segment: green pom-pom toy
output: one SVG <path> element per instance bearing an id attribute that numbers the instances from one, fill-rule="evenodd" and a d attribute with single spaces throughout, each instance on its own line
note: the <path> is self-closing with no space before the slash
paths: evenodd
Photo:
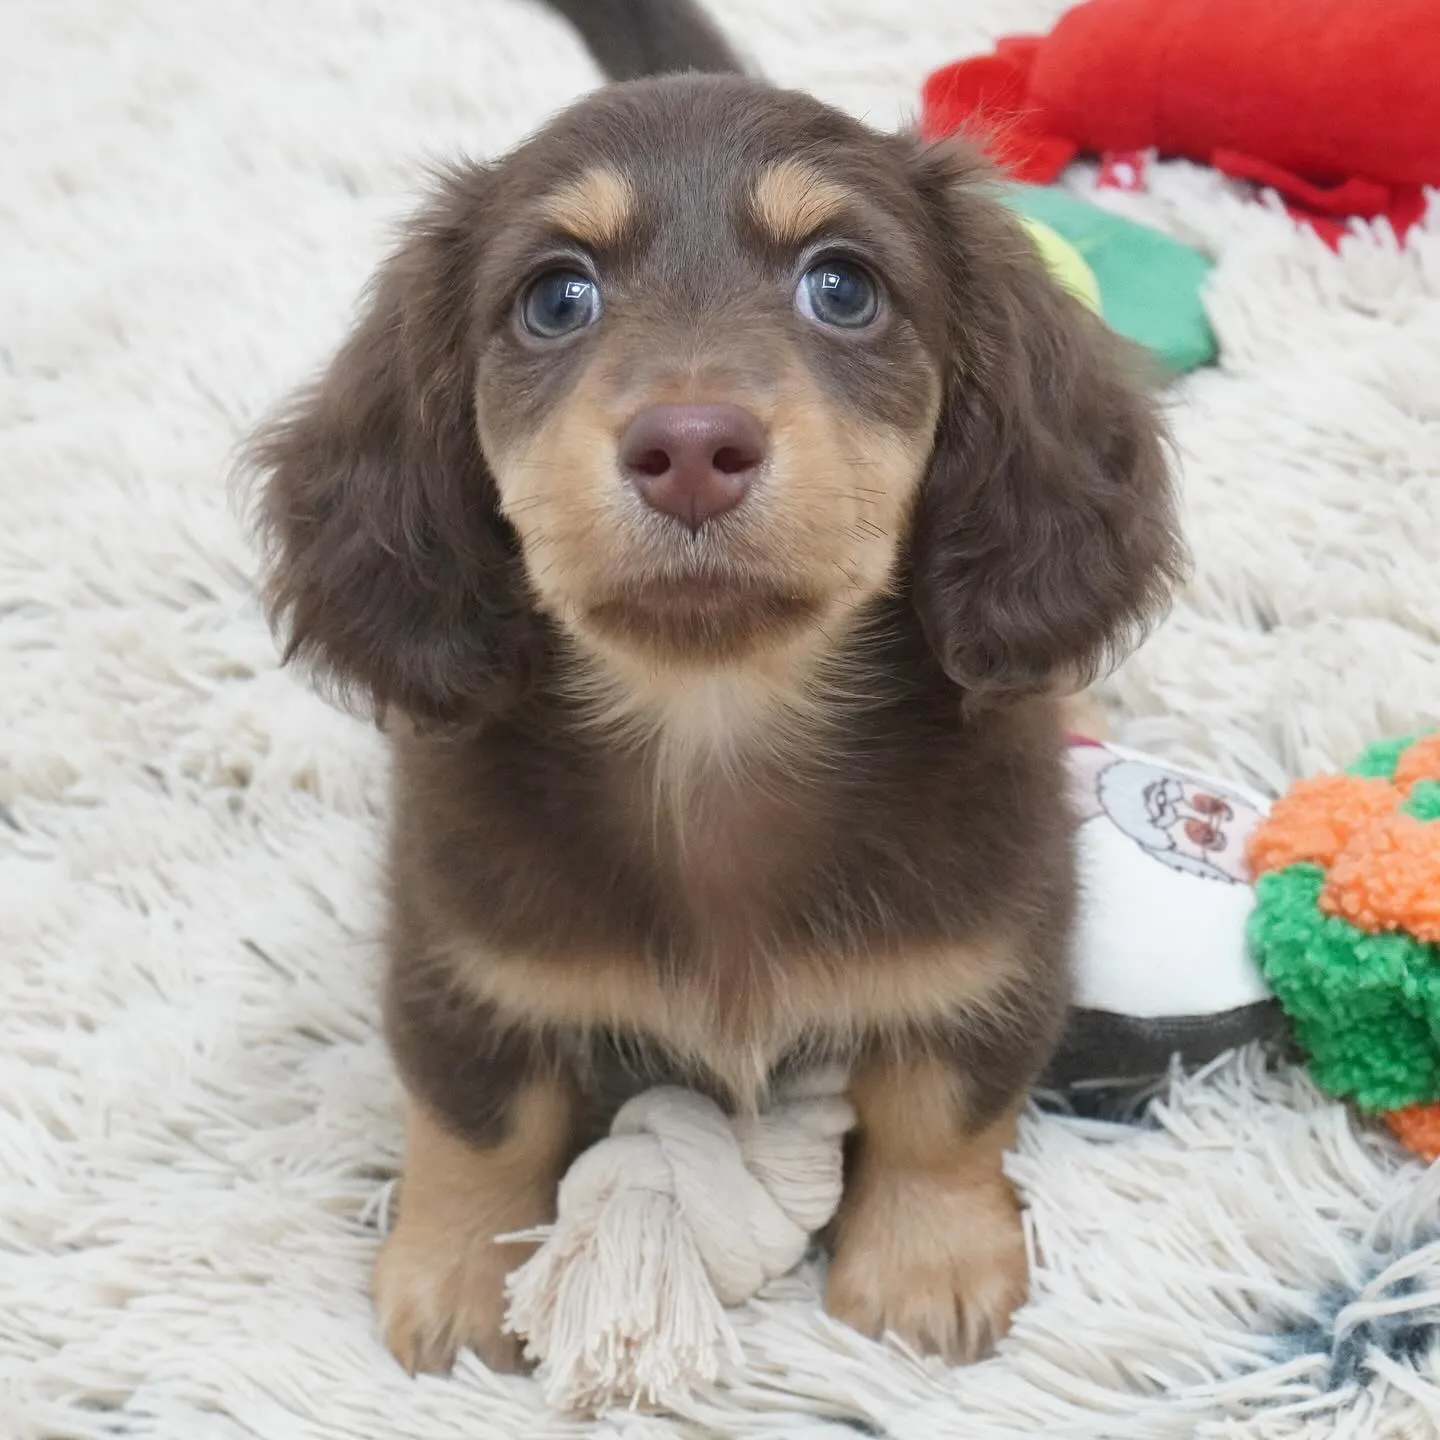
<path id="1" fill-rule="evenodd" d="M 1256 904 L 1248 925 L 1254 958 L 1287 1013 L 1319 1086 L 1334 1095 L 1353 1099 L 1362 1110 L 1383 1115 L 1405 1144 L 1430 1159 L 1440 1156 L 1440 769 L 1440 733 L 1375 743 L 1343 772 L 1298 782 L 1256 829 L 1248 848 L 1256 879 Z"/>

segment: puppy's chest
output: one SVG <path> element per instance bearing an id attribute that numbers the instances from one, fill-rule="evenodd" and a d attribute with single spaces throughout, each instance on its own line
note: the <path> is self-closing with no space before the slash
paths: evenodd
<path id="1" fill-rule="evenodd" d="M 748 951 L 770 945 L 784 946 L 784 939 L 826 865 L 828 846 L 823 823 L 781 777 L 771 774 L 712 775 L 701 772 L 685 784 L 642 791 L 638 804 L 650 813 L 635 817 L 647 832 L 646 859 L 693 943 L 719 954 Z"/>
<path id="2" fill-rule="evenodd" d="M 653 785 L 653 774 L 611 792 L 619 807 L 616 844 L 631 857 L 632 884 L 621 870 L 613 927 L 550 930 L 539 949 L 490 951 L 482 975 L 487 998 L 516 1019 L 579 1036 L 604 1032 L 658 1048 L 680 1067 L 711 1076 L 743 1104 L 758 1097 L 775 1068 L 796 1058 L 841 1058 L 867 1039 L 911 1027 L 958 1022 L 1010 978 L 1010 952 L 991 926 L 940 935 L 930 917 L 920 917 L 857 835 L 858 816 L 847 826 L 833 804 L 778 770 L 698 770 L 682 784 Z"/>

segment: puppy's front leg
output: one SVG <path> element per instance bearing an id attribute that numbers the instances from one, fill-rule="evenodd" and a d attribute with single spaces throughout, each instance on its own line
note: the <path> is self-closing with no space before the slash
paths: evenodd
<path id="1" fill-rule="evenodd" d="M 530 1252 L 531 1246 L 496 1243 L 495 1236 L 545 1223 L 553 1218 L 556 1189 L 569 1142 L 572 1100 L 558 1079 L 534 1079 L 515 1089 L 502 1135 L 488 1146 L 467 1138 L 418 1099 L 409 1100 L 398 1223 L 384 1244 L 373 1275 L 373 1293 L 385 1341 L 409 1372 L 448 1370 L 460 1348 L 470 1347 L 493 1369 L 514 1370 L 521 1360 L 518 1340 L 502 1333 L 505 1278 Z"/>
<path id="2" fill-rule="evenodd" d="M 1013 1143 L 1018 1099 L 995 1118 L 980 1118 L 955 1065 L 938 1059 L 885 1057 L 868 1060 L 856 1071 L 850 1092 L 859 1119 L 852 1166 L 837 1220 L 826 1302 L 831 1313 L 872 1337 L 891 1330 L 922 1352 L 937 1352 L 956 1362 L 984 1355 L 1008 1329 L 1012 1313 L 1027 1296 L 1028 1272 L 1018 1201 L 1000 1166 L 1004 1152 Z"/>

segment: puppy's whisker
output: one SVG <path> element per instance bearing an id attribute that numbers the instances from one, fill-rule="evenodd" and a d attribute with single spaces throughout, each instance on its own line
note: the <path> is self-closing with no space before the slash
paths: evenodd
<path id="1" fill-rule="evenodd" d="M 869 538 L 882 539 L 887 538 L 885 530 L 878 524 L 863 517 L 856 517 L 846 532 L 853 537 L 868 536 Z"/>

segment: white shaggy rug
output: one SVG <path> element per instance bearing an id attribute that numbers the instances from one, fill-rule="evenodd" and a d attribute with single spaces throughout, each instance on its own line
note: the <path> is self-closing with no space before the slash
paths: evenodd
<path id="1" fill-rule="evenodd" d="M 1440 1433 L 1440 1183 L 1275 1063 L 1247 1054 L 1175 1087 L 1139 1128 L 1036 1115 L 1015 1161 L 1039 1255 L 1034 1299 L 997 1361 L 953 1374 L 858 1339 L 821 1318 L 809 1278 L 788 1281 L 740 1317 L 749 1366 L 682 1420 L 620 1415 L 588 1427 L 546 1416 L 530 1381 L 494 1379 L 470 1362 L 450 1380 L 409 1381 L 374 1340 L 364 1284 L 399 1140 L 396 1086 L 375 1033 L 375 871 L 384 764 L 374 736 L 280 672 L 251 595 L 252 560 L 225 494 L 226 463 L 243 428 L 331 349 L 425 157 L 505 148 L 597 77 L 571 34 L 520 0 L 66 0 L 6 0 L 0 20 L 0 1373 L 0 1439 L 447 1440 L 561 1436 L 1006 1437 L 1434 1436 Z M 1133 208 L 1219 256 L 1210 301 L 1225 360 L 1175 397 L 1198 577 L 1172 621 L 1109 689 L 1124 740 L 1271 785 L 1435 718 L 1440 694 L 1440 222 L 1407 246 L 1358 236 L 1340 258 L 1203 172 L 1172 164 Z M 729 0 L 717 12 L 768 73 L 890 125 L 910 111 L 925 70 L 1055 14 L 1045 0 Z"/>

